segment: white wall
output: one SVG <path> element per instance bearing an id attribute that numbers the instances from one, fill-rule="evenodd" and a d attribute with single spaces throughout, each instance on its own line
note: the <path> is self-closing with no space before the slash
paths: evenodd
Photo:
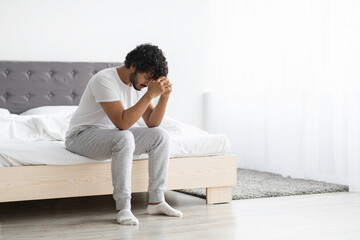
<path id="1" fill-rule="evenodd" d="M 127 53 L 141 43 L 150 42 L 157 45 L 164 51 L 169 63 L 169 79 L 174 85 L 171 99 L 168 104 L 167 115 L 202 128 L 202 92 L 206 83 L 207 63 L 207 8 L 206 0 L 191 1 L 187 0 L 176 1 L 156 0 L 151 1 L 89 0 L 65 0 L 57 1 L 35 0 L 30 1 L 22 0 L 0 0 L 0 27 L 1 31 L 0 44 L 0 60 L 73 61 L 123 61 Z"/>
<path id="2" fill-rule="evenodd" d="M 210 121 L 205 126 L 212 132 L 226 133 L 230 137 L 232 152 L 237 155 L 239 167 L 279 173 L 287 176 L 312 179 L 345 184 L 349 184 L 351 190 L 360 191 L 360 67 L 360 2 L 356 0 L 256 0 L 225 0 L 221 2 L 213 0 L 210 12 L 213 19 L 210 49 L 213 49 L 213 56 L 209 64 L 214 74 L 209 76 L 212 84 L 211 90 L 217 94 L 209 95 L 209 102 L 214 103 L 208 113 Z"/>

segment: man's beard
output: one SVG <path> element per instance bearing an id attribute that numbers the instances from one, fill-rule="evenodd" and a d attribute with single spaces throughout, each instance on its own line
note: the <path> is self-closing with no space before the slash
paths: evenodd
<path id="1" fill-rule="evenodd" d="M 130 73 L 130 81 L 135 90 L 140 91 L 141 91 L 141 89 L 137 89 L 136 86 L 138 83 L 137 73 L 135 71 L 134 73 Z"/>

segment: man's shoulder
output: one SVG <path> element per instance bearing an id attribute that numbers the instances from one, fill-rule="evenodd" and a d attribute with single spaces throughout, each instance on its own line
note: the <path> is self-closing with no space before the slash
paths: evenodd
<path id="1" fill-rule="evenodd" d="M 112 67 L 114 68 L 109 68 L 103 69 L 96 73 L 92 78 L 96 79 L 97 78 L 105 77 L 110 78 L 114 78 L 115 76 L 114 77 L 114 72 L 116 72 L 116 68 Z"/>
<path id="2" fill-rule="evenodd" d="M 95 74 L 89 81 L 89 84 L 94 84 L 94 82 L 116 82 L 116 76 L 114 76 L 114 68 L 106 68 L 108 69 L 104 69 Z"/>

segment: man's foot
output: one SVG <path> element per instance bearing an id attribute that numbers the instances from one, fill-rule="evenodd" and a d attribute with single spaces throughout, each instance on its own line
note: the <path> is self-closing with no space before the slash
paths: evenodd
<path id="1" fill-rule="evenodd" d="M 117 214 L 117 221 L 119 224 L 128 225 L 138 225 L 139 223 L 138 219 L 133 215 L 130 209 L 121 209 Z"/>
<path id="2" fill-rule="evenodd" d="M 160 202 L 162 203 L 155 205 L 151 205 L 149 204 L 147 208 L 147 213 L 151 215 L 164 214 L 170 216 L 178 217 L 182 217 L 182 212 L 171 207 L 168 203 L 164 202 Z"/>

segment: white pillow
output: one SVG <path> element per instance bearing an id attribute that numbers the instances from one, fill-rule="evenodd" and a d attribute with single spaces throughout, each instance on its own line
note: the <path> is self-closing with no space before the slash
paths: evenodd
<path id="1" fill-rule="evenodd" d="M 73 114 L 76 110 L 78 106 L 43 106 L 41 107 L 33 108 L 26 111 L 20 114 L 21 115 L 53 115 L 68 116 Z"/>
<path id="2" fill-rule="evenodd" d="M 195 126 L 189 125 L 165 115 L 160 125 L 163 129 L 167 130 L 167 131 L 172 138 L 180 137 L 185 136 L 193 136 L 204 135 L 208 135 L 208 133 Z M 138 125 L 143 127 L 147 125 L 141 117 L 137 122 Z"/>
<path id="3" fill-rule="evenodd" d="M 3 116 L 10 115 L 10 113 L 8 109 L 0 108 L 0 116 Z"/>

